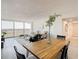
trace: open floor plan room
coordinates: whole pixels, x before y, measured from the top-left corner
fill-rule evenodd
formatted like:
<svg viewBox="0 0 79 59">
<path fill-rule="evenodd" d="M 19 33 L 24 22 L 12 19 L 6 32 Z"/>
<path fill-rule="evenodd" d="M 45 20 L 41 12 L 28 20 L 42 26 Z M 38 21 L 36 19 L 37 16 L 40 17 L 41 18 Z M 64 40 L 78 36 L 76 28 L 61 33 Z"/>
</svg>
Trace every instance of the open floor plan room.
<svg viewBox="0 0 79 59">
<path fill-rule="evenodd" d="M 78 0 L 1 0 L 1 59 L 78 59 L 78 14 L 78 10 L 77 3 L 78 5 Z"/>
</svg>

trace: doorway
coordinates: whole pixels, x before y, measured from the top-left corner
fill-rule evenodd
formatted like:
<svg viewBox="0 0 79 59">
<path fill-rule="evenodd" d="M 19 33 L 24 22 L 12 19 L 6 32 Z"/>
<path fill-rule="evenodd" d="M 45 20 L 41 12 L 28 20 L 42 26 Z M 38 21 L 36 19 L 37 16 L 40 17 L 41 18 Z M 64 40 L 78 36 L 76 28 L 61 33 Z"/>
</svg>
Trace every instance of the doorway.
<svg viewBox="0 0 79 59">
<path fill-rule="evenodd" d="M 64 18 L 63 21 L 63 33 L 66 37 L 68 39 L 69 38 L 73 38 L 71 37 L 76 38 L 78 37 L 78 23 L 77 18 Z"/>
</svg>

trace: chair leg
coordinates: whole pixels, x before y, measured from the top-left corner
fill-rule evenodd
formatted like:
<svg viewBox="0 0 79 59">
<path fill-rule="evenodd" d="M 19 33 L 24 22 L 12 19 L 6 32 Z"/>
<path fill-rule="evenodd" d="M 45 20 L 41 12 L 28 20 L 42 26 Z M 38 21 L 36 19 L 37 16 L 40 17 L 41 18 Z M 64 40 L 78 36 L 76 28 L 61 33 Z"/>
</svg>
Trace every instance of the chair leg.
<svg viewBox="0 0 79 59">
<path fill-rule="evenodd" d="M 27 50 L 26 58 L 27 57 L 29 56 L 29 51 Z"/>
<path fill-rule="evenodd" d="M 68 59 L 68 55 L 67 54 L 66 59 Z"/>
<path fill-rule="evenodd" d="M 68 59 L 68 54 L 66 54 L 65 57 L 65 59 Z"/>
</svg>

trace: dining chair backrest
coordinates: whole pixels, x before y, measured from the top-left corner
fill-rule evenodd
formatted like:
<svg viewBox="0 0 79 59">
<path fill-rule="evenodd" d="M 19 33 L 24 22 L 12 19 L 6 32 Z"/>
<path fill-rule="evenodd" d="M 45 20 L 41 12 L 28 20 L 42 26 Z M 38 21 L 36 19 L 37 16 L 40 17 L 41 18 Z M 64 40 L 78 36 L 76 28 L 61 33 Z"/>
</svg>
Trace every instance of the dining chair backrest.
<svg viewBox="0 0 79 59">
<path fill-rule="evenodd" d="M 18 52 L 16 46 L 14 46 L 14 49 L 16 53 L 17 59 L 26 59 L 24 55 Z"/>
<path fill-rule="evenodd" d="M 67 37 L 62 35 L 57 35 L 57 38 L 60 39 L 65 39 Z"/>
<path fill-rule="evenodd" d="M 61 59 L 66 59 L 67 57 L 68 47 L 70 43 L 70 42 L 69 40 L 68 44 L 63 47 L 63 50 L 61 55 Z"/>
</svg>

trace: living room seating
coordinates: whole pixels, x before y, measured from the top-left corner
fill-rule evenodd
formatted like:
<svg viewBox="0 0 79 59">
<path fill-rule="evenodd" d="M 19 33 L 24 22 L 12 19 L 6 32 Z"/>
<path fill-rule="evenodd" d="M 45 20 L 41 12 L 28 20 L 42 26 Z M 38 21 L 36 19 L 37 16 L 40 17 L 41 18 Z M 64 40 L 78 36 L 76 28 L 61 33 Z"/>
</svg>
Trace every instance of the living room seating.
<svg viewBox="0 0 79 59">
<path fill-rule="evenodd" d="M 30 37 L 29 41 L 32 42 L 34 42 L 40 40 L 42 35 L 41 34 L 37 34 L 32 37 Z"/>
</svg>

